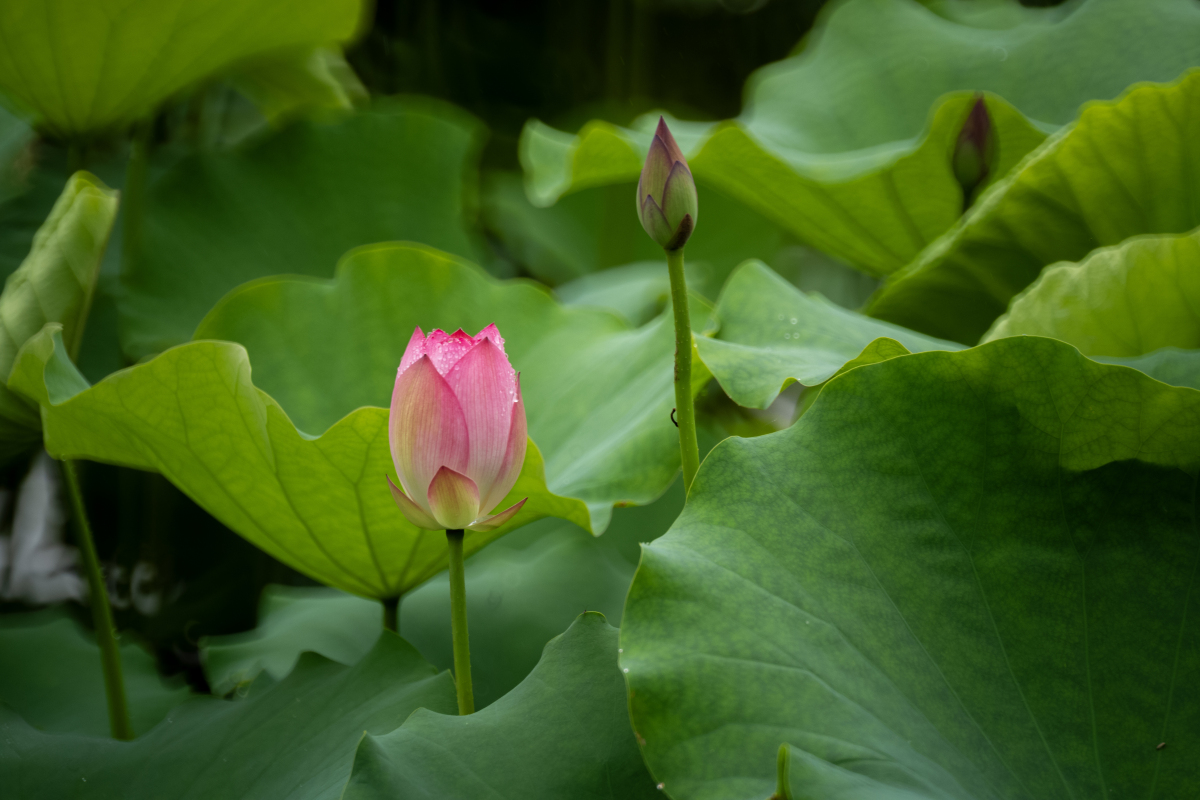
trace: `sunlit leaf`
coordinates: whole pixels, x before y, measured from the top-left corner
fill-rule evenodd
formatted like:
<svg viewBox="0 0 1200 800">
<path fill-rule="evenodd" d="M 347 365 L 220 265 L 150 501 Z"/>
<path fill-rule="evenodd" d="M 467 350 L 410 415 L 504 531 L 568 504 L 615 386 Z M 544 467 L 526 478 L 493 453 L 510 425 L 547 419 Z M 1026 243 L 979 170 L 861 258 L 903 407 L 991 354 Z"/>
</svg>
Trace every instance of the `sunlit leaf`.
<svg viewBox="0 0 1200 800">
<path fill-rule="evenodd" d="M 622 682 L 616 663 L 617 631 L 598 613 L 584 613 L 562 635 L 550 642 L 533 673 L 502 699 L 466 718 L 420 709 L 393 733 L 364 736 L 343 799 L 503 797 L 554 800 L 591 797 L 654 798 L 661 796 L 646 771 L 628 721 Z"/>
<path fill-rule="evenodd" d="M 347 41 L 359 28 L 365 4 L 359 0 L 200 0 L 100 0 L 83 4 L 70 0 L 9 0 L 0 7 L 0 89 L 15 105 L 32 116 L 40 128 L 64 139 L 105 131 L 131 123 L 180 90 L 249 57 L 286 48 Z"/>
<path fill-rule="evenodd" d="M 162 723 L 130 744 L 106 738 L 47 734 L 36 731 L 14 713 L 0 707 L 0 775 L 4 780 L 6 799 L 31 800 L 71 797 L 118 797 L 127 800 L 226 798 L 231 800 L 285 797 L 295 800 L 338 800 L 349 775 L 356 746 L 365 732 L 379 734 L 395 729 L 419 706 L 452 714 L 455 706 L 453 683 L 448 673 L 438 673 L 406 643 L 391 634 L 383 634 L 365 659 L 348 668 L 315 655 L 305 655 L 290 676 L 278 685 L 265 678 L 254 684 L 245 699 L 196 698 L 174 709 Z"/>
<path fill-rule="evenodd" d="M 398 596 L 445 567 L 446 541 L 442 533 L 417 530 L 401 517 L 386 486 L 385 475 L 396 481 L 387 442 L 387 409 L 358 408 L 316 438 L 298 430 L 277 402 L 252 384 L 245 348 L 228 342 L 200 342 L 178 347 L 139 366 L 118 372 L 91 388 L 66 357 L 58 331 L 49 326 L 24 348 L 10 384 L 41 403 L 46 448 L 54 457 L 89 459 L 160 472 L 221 522 L 273 556 L 320 581 L 366 597 Z M 465 549 L 471 553 L 506 531 L 550 512 L 587 524 L 586 507 L 579 501 L 554 496 L 545 489 L 541 455 L 531 442 L 521 474 L 507 500 L 509 505 L 527 496 L 531 499 L 510 524 L 491 533 L 468 536 Z"/>
<path fill-rule="evenodd" d="M 1076 124 L 1060 132 L 985 196 L 971 214 L 883 287 L 867 309 L 871 315 L 934 335 L 973 344 L 1006 308 L 1013 297 L 1036 279 L 1044 266 L 1060 261 L 1078 261 L 1097 247 L 1117 244 L 1136 234 L 1188 232 L 1200 224 L 1195 188 L 1200 178 L 1200 71 L 1193 71 L 1174 84 L 1137 86 L 1115 102 L 1089 105 Z"/>
<path fill-rule="evenodd" d="M 628 598 L 621 636 L 632 718 L 650 771 L 673 798 L 765 798 L 777 790 L 777 751 L 786 743 L 787 773 L 777 796 L 966 800 L 1007 797 L 1062 798 L 1187 795 L 1200 778 L 1200 643 L 1200 620 L 1190 605 L 1200 562 L 1195 503 L 1200 451 L 1200 391 L 1165 386 L 1133 370 L 1090 362 L 1066 343 L 1019 336 L 965 351 L 915 354 L 856 369 L 831 381 L 811 409 L 791 429 L 753 440 L 726 439 L 705 460 L 682 515 L 665 537 L 647 546 Z"/>
<path fill-rule="evenodd" d="M 0 701 L 19 714 L 29 725 L 42 731 L 108 737 L 110 727 L 100 653 L 93 634 L 83 629 L 59 609 L 0 617 Z M 160 722 L 172 708 L 187 700 L 189 693 L 180 677 L 169 681 L 160 677 L 154 657 L 135 643 L 126 641 L 121 646 L 121 661 L 130 717 L 135 733 L 142 734 Z"/>
<path fill-rule="evenodd" d="M 7 378 L 20 348 L 48 322 L 62 323 L 63 336 L 69 352 L 76 352 L 91 303 L 102 257 L 117 211 L 117 194 L 86 173 L 80 172 L 72 177 L 34 238 L 32 249 L 20 267 L 9 276 L 0 299 L 0 376 Z M 37 409 L 4 386 L 0 386 L 0 462 L 6 461 L 37 444 L 41 438 Z"/>
<path fill-rule="evenodd" d="M 415 245 L 381 245 L 359 249 L 345 257 L 335 280 L 269 279 L 242 287 L 225 298 L 197 329 L 196 337 L 240 342 L 249 352 L 257 385 L 277 400 L 301 430 L 317 434 L 360 406 L 388 406 L 396 369 L 414 328 L 477 331 L 495 322 L 506 341 L 506 351 L 521 380 L 530 433 L 545 460 L 547 486 L 557 495 L 584 499 L 592 515 L 591 530 L 603 531 L 614 502 L 645 504 L 658 497 L 674 479 L 679 463 L 677 431 L 672 424 L 674 332 L 669 310 L 647 325 L 633 330 L 613 314 L 591 309 L 562 307 L 542 287 L 527 281 L 498 282 L 462 260 Z M 710 311 L 697 299 L 692 314 L 695 329 L 704 330 Z M 697 391 L 709 375 L 701 368 L 694 378 Z"/>
<path fill-rule="evenodd" d="M 52 455 L 103 461 L 160 472 L 226 525 L 285 563 L 331 586 L 374 599 L 403 594 L 445 567 L 446 537 L 414 528 L 398 512 L 383 477 L 394 472 L 386 436 L 388 405 L 396 367 L 414 326 L 479 329 L 494 321 L 505 336 L 508 355 L 520 373 L 532 442 L 521 476 L 502 508 L 528 495 L 529 501 L 514 521 L 492 533 L 467 535 L 466 550 L 472 553 L 506 531 L 546 515 L 562 517 L 600 534 L 617 502 L 649 503 L 664 491 L 679 470 L 678 438 L 671 423 L 673 330 L 668 312 L 644 328 L 631 329 L 606 311 L 562 308 L 534 283 L 496 281 L 466 262 L 417 245 L 383 245 L 357 250 L 345 259 L 336 280 L 274 279 L 254 283 L 230 295 L 201 326 L 199 335 L 227 341 L 196 341 L 89 386 L 67 360 L 57 333 L 49 327 L 24 348 L 10 385 L 41 403 L 47 449 Z M 696 371 L 696 390 L 708 379 L 702 367 Z M 693 318 L 702 325 L 708 314 L 699 305 Z"/>
</svg>

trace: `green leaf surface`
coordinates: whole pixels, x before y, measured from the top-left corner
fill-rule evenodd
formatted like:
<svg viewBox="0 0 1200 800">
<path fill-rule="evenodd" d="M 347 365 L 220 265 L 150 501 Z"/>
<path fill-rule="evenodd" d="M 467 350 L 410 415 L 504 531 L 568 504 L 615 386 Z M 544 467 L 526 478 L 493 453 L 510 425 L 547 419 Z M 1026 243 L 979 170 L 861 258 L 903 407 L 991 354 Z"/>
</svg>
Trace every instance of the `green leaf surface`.
<svg viewBox="0 0 1200 800">
<path fill-rule="evenodd" d="M 832 5 L 795 56 L 760 69 L 747 83 L 745 111 L 737 120 L 719 124 L 683 123 L 671 124 L 702 191 L 711 186 L 759 211 L 807 243 L 871 273 L 884 276 L 900 268 L 954 224 L 962 210 L 962 192 L 949 167 L 953 146 L 975 91 L 986 91 L 1000 149 L 992 180 L 1002 176 L 1045 137 L 1043 132 L 1070 122 L 1087 100 L 1114 98 L 1136 80 L 1168 81 L 1200 62 L 1200 10 L 1189 0 L 1154 0 L 1133 4 L 1116 0 L 1091 0 L 1063 9 L 1034 10 L 991 3 L 988 11 L 1014 12 L 985 26 L 969 14 L 933 10 L 907 0 L 853 0 Z M 636 180 L 657 115 L 626 130 L 599 121 L 588 124 L 574 137 L 532 120 L 522 134 L 521 151 L 530 199 L 543 206 L 575 190 Z M 1115 40 L 1120 40 L 1120 59 L 1112 55 Z"/>
<path fill-rule="evenodd" d="M 111 735 L 100 653 L 92 634 L 77 624 L 58 608 L 43 611 L 0 616 L 0 701 L 19 714 L 29 725 L 42 731 L 104 737 Z M 160 677 L 154 657 L 137 644 L 127 641 L 121 644 L 121 661 L 131 721 L 136 734 L 145 733 L 161 721 L 171 709 L 188 699 L 190 694 L 180 677 L 169 681 Z"/>
<path fill-rule="evenodd" d="M 490 176 L 484 198 L 485 221 L 496 234 L 508 256 L 523 265 L 528 272 L 544 282 L 557 286 L 600 271 L 636 262 L 658 261 L 666 275 L 664 251 L 644 231 L 635 212 L 637 170 L 621 183 L 570 195 L 549 208 L 537 208 L 526 198 L 519 176 L 501 173 Z M 747 258 L 770 260 L 793 239 L 784 229 L 744 203 L 729 198 L 717 190 L 708 190 L 702 198 L 704 220 L 688 241 L 686 255 L 690 266 L 689 289 L 713 299 L 734 267 Z"/>
<path fill-rule="evenodd" d="M 812 408 L 789 430 L 751 440 L 727 439 L 708 456 L 672 531 L 646 548 L 627 601 L 621 636 L 632 718 L 649 768 L 672 798 L 765 798 L 777 789 L 777 750 L 790 744 L 783 796 L 882 800 L 1187 796 L 1200 778 L 1200 619 L 1192 608 L 1200 574 L 1195 475 L 1200 463 L 1200 391 L 1165 386 L 1129 369 L 1091 362 L 1065 343 L 1019 336 L 965 351 L 914 354 L 853 370 L 829 382 Z"/>
<path fill-rule="evenodd" d="M 1114 245 L 1139 234 L 1185 233 L 1200 225 L 1194 187 L 1200 179 L 1200 138 L 1200 71 L 1190 72 L 1174 84 L 1136 86 L 1115 102 L 1094 104 L 1085 109 L 1077 123 L 1055 135 L 985 196 L 962 222 L 884 285 L 867 309 L 874 316 L 933 335 L 968 343 L 976 342 L 1006 309 L 1011 299 L 1034 281 L 1045 266 L 1060 261 L 1079 261 L 1097 247 Z"/>
<path fill-rule="evenodd" d="M 554 800 L 565 798 L 660 798 L 642 762 L 628 720 L 621 677 L 616 664 L 618 632 L 597 612 L 581 614 L 567 631 L 549 643 L 537 667 L 523 683 L 492 705 L 466 718 L 420 709 L 392 734 L 365 736 L 358 750 L 343 800 L 367 800 L 399 798 L 502 797 Z"/>
<path fill-rule="evenodd" d="M 453 106 L 420 97 L 378 103 L 374 109 L 333 122 L 298 122 L 265 139 L 235 151 L 195 153 L 153 177 L 147 195 L 142 245 L 122 275 L 121 315 L 123 348 L 130 358 L 139 359 L 188 340 L 203 317 L 222 296 L 244 282 L 269 275 L 296 274 L 330 277 L 337 260 L 352 247 L 384 241 L 413 240 L 470 258 L 477 256 L 477 242 L 472 227 L 477 181 L 477 160 L 483 133 L 478 121 Z"/>
<path fill-rule="evenodd" d="M 11 711 L 0 708 L 0 773 L 7 799 L 26 800 L 77 798 L 120 798 L 124 800 L 290 798 L 294 800 L 337 800 L 349 775 L 355 748 L 365 731 L 379 735 L 395 729 L 419 706 L 452 714 L 455 705 L 453 683 L 448 673 L 438 673 L 406 643 L 391 634 L 384 634 L 365 659 L 349 668 L 314 655 L 306 655 L 288 678 L 274 686 L 267 678 L 251 687 L 248 698 L 229 701 L 202 696 L 179 706 L 153 730 L 129 744 L 103 738 L 38 733 Z"/>
<path fill-rule="evenodd" d="M 317 580 L 365 597 L 379 598 L 399 595 L 446 567 L 445 536 L 412 527 L 399 512 L 387 488 L 385 475 L 396 480 L 387 441 L 387 409 L 374 407 L 355 409 L 318 437 L 297 428 L 275 400 L 252 383 L 246 349 L 230 342 L 202 341 L 174 348 L 154 359 L 112 375 L 91 388 L 66 357 L 58 331 L 50 325 L 23 349 L 9 385 L 41 404 L 46 449 L 57 458 L 82 458 L 160 472 L 221 522 L 273 556 Z M 548 513 L 587 523 L 586 507 L 579 501 L 555 496 L 545 489 L 542 457 L 531 441 L 521 474 L 502 508 L 529 496 L 520 514 L 498 531 L 466 537 L 465 550 L 472 553 L 503 533 Z"/>
<path fill-rule="evenodd" d="M 135 121 L 184 88 L 256 55 L 291 47 L 343 42 L 353 37 L 361 23 L 365 4 L 359 0 L 201 0 L 99 0 L 81 5 L 73 0 L 9 0 L 0 7 L 0 89 L 18 108 L 30 114 L 41 128 L 59 138 L 72 138 L 107 131 Z"/>
<path fill-rule="evenodd" d="M 795 381 L 811 387 L 823 383 L 881 336 L 901 343 L 908 352 L 962 349 L 958 343 L 939 340 L 870 318 L 831 303 L 819 294 L 802 292 L 760 262 L 751 261 L 739 266 L 722 292 L 716 310 L 721 327 L 714 338 L 697 337 L 697 351 L 726 393 L 738 404 L 752 408 L 767 408 L 784 387 Z"/>
<path fill-rule="evenodd" d="M 69 179 L 58 200 L 35 236 L 31 250 L 20 267 L 9 276 L 0 297 L 0 375 L 7 379 L 20 348 L 48 322 L 61 323 L 70 353 L 77 351 L 84 321 L 87 317 L 106 244 L 117 213 L 118 195 L 87 173 L 79 172 Z M 0 386 L 0 462 L 5 462 L 36 445 L 41 438 L 37 409 L 4 386 Z"/>
<path fill-rule="evenodd" d="M 562 307 L 542 287 L 527 281 L 498 282 L 463 260 L 416 245 L 390 244 L 358 249 L 343 259 L 335 280 L 267 279 L 237 289 L 216 306 L 196 331 L 196 337 L 227 340 L 245 345 L 255 369 L 255 383 L 279 402 L 299 428 L 311 434 L 320 433 L 357 407 L 389 405 L 396 367 L 415 328 L 477 331 L 495 322 L 506 342 L 506 351 L 521 380 L 530 434 L 544 457 L 547 486 L 558 496 L 579 498 L 589 505 L 592 532 L 603 531 L 614 503 L 646 504 L 667 489 L 679 468 L 678 435 L 668 416 L 674 404 L 673 375 L 674 332 L 669 310 L 645 326 L 633 330 L 614 315 L 600 310 Z M 712 312 L 696 299 L 693 310 L 694 326 L 702 330 Z M 709 377 L 702 369 L 696 375 L 696 391 Z M 571 520 L 589 528 L 587 521 L 569 514 Z"/>
<path fill-rule="evenodd" d="M 1113 247 L 1096 250 L 1079 263 L 1059 263 L 1045 269 L 1034 283 L 1014 298 L 1007 312 L 996 321 L 984 337 L 984 341 L 1021 334 L 1045 336 L 1072 343 L 1086 355 L 1137 356 L 1166 347 L 1200 349 L 1200 230 L 1184 236 L 1159 235 L 1135 237 Z"/>
</svg>

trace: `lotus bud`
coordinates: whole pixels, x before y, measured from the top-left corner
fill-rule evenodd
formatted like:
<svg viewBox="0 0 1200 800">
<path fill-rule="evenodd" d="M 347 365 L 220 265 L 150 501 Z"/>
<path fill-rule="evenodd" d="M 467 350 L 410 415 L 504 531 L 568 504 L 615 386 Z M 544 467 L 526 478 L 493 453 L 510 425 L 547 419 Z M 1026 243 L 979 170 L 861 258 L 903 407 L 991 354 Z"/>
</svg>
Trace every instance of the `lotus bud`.
<svg viewBox="0 0 1200 800">
<path fill-rule="evenodd" d="M 513 487 L 524 463 L 528 427 L 518 378 L 505 355 L 504 341 L 494 324 L 472 337 L 460 329 L 451 335 L 436 329 L 427 336 L 417 327 L 399 364 L 389 415 L 389 443 L 400 487 L 388 480 L 395 501 L 410 524 L 429 530 L 493 530 L 511 519 L 521 509 L 525 499 L 498 513 L 490 514 Z"/>
<path fill-rule="evenodd" d="M 963 125 L 958 137 L 952 159 L 953 171 L 964 192 L 964 207 L 969 206 L 978 190 L 986 181 L 995 163 L 997 146 L 995 132 L 982 94 L 976 96 L 976 100 Z"/>
<path fill-rule="evenodd" d="M 644 228 L 651 238 L 666 250 L 679 250 L 687 242 L 696 224 L 698 209 L 698 200 L 695 184 L 686 160 L 661 116 L 638 183 L 637 200 L 639 218 Z"/>
</svg>

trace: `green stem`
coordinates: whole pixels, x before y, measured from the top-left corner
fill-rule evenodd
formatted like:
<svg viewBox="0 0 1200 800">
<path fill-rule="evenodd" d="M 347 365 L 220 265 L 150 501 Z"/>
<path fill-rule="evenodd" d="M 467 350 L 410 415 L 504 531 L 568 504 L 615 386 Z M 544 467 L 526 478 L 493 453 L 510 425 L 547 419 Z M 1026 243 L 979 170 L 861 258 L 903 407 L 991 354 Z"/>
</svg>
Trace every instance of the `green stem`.
<svg viewBox="0 0 1200 800">
<path fill-rule="evenodd" d="M 460 716 L 474 713 L 468 633 L 463 555 L 464 530 L 446 530 L 449 553 L 449 573 L 454 673 Z"/>
<path fill-rule="evenodd" d="M 400 596 L 383 598 L 381 602 L 383 609 L 383 628 L 388 631 L 398 634 L 398 611 Z"/>
<path fill-rule="evenodd" d="M 670 278 L 672 304 L 674 311 L 676 346 L 674 380 L 676 404 L 676 420 L 678 425 L 685 492 L 689 491 L 699 466 L 699 457 L 691 381 L 692 341 L 687 287 L 684 272 L 684 257 L 683 248 L 666 251 Z"/>
<path fill-rule="evenodd" d="M 83 555 L 96 636 L 100 649 L 107 697 L 111 732 L 114 739 L 131 740 L 134 736 L 129 715 L 122 675 L 121 659 L 105 582 L 103 578 L 86 512 L 74 462 L 65 459 L 62 463 L 78 526 L 79 545 Z"/>
</svg>

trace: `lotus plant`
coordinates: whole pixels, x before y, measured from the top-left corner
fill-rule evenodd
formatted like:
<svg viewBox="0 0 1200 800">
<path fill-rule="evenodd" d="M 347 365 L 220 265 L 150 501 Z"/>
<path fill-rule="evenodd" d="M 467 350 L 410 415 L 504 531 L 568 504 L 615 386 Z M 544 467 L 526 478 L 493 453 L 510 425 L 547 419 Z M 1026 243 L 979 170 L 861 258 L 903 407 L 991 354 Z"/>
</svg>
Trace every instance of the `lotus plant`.
<svg viewBox="0 0 1200 800">
<path fill-rule="evenodd" d="M 523 465 L 527 440 L 527 426 L 519 379 L 505 354 L 504 341 L 495 325 L 488 326 L 472 337 L 460 329 L 451 335 L 436 329 L 426 336 L 419 327 L 414 331 L 398 369 L 389 416 L 389 443 L 400 487 L 387 478 L 394 498 L 405 518 L 416 527 L 447 532 L 455 676 L 460 714 L 473 713 L 463 571 L 463 540 L 465 530 L 488 532 L 513 519 L 528 498 L 491 514 L 514 486 Z"/>
<path fill-rule="evenodd" d="M 692 338 L 682 249 L 694 231 L 698 214 L 698 199 L 695 183 L 685 158 L 664 120 L 660 118 L 637 186 L 637 211 L 644 229 L 665 251 L 670 279 L 676 338 L 675 370 L 674 374 L 677 424 L 680 438 L 681 460 L 685 491 L 689 489 L 698 469 L 699 459 L 691 383 Z"/>
</svg>

